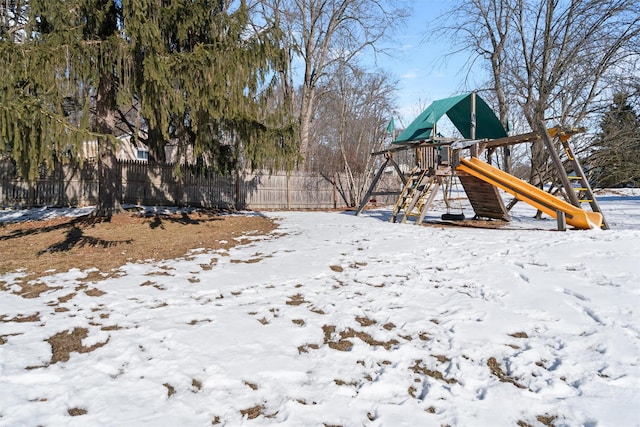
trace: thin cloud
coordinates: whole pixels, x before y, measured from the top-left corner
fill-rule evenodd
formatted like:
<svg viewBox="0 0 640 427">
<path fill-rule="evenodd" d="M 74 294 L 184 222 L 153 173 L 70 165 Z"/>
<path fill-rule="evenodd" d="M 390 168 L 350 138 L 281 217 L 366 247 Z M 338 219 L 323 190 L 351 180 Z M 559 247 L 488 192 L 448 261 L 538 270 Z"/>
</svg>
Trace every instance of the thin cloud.
<svg viewBox="0 0 640 427">
<path fill-rule="evenodd" d="M 415 70 L 411 70 L 401 75 L 401 79 L 404 80 L 410 80 L 418 78 L 418 74 Z"/>
</svg>

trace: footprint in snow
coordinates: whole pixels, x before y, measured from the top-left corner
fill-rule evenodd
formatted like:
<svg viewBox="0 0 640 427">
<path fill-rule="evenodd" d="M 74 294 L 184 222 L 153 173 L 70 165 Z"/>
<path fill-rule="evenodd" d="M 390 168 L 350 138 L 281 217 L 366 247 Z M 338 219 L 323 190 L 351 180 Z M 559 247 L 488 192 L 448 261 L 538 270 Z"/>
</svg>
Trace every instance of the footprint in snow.
<svg viewBox="0 0 640 427">
<path fill-rule="evenodd" d="M 565 288 L 562 290 L 564 294 L 574 297 L 582 301 L 590 301 L 590 299 L 586 297 L 585 296 L 568 289 Z"/>
<path fill-rule="evenodd" d="M 597 323 L 601 325 L 603 325 L 605 324 L 593 310 L 589 308 L 585 307 L 583 307 L 583 311 L 586 315 L 592 319 Z"/>
</svg>

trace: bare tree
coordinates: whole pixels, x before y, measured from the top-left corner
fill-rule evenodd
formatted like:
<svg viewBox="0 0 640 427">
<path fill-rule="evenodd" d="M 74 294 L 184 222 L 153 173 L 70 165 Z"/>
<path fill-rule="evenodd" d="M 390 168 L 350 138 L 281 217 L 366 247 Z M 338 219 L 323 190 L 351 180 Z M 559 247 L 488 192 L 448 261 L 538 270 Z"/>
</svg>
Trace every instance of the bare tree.
<svg viewBox="0 0 640 427">
<path fill-rule="evenodd" d="M 287 84 L 284 93 L 293 99 L 296 93 L 293 86 L 300 73 L 299 100 L 290 104 L 298 106 L 297 113 L 299 118 L 300 150 L 307 165 L 311 163 L 311 128 L 319 96 L 320 85 L 334 72 L 353 63 L 354 58 L 369 49 L 374 53 L 380 53 L 379 42 L 399 26 L 406 15 L 406 11 L 401 4 L 405 1 L 388 2 L 380 0 L 263 0 L 258 3 L 262 8 L 264 16 L 275 17 L 285 33 L 285 48 L 290 66 L 282 80 Z"/>
<path fill-rule="evenodd" d="M 490 68 L 491 81 L 489 86 L 495 97 L 501 123 L 507 130 L 509 125 L 509 106 L 508 88 L 505 81 L 505 72 L 508 44 L 513 28 L 514 1 L 504 0 L 457 0 L 452 9 L 445 14 L 446 21 L 452 23 L 446 27 L 446 33 L 453 35 L 456 41 L 455 48 L 459 51 L 466 51 L 473 52 L 475 56 L 468 63 L 473 64 L 477 58 L 481 60 Z M 508 173 L 511 168 L 511 153 L 509 147 L 502 147 L 502 154 L 503 169 Z"/>
<path fill-rule="evenodd" d="M 534 143 L 531 148 L 531 183 L 541 185 L 551 179 L 553 168 L 549 164 L 549 156 L 555 153 L 546 132 L 547 125 L 576 126 L 598 110 L 613 82 L 613 77 L 624 73 L 630 61 L 637 60 L 640 31 L 640 4 L 635 0 L 461 0 L 457 6 L 468 12 L 470 17 L 457 23 L 459 37 L 466 41 L 462 46 L 488 59 L 492 66 L 501 65 L 499 73 L 493 73 L 494 87 L 503 87 L 506 93 L 517 101 L 518 109 L 531 129 L 540 133 L 545 141 Z M 478 25 L 472 26 L 470 22 L 477 15 L 482 16 L 482 30 Z M 455 20 L 450 27 L 456 28 Z M 554 159 L 557 168 L 558 158 Z"/>
<path fill-rule="evenodd" d="M 356 206 L 368 184 L 375 159 L 370 152 L 383 149 L 387 135 L 386 127 L 393 110 L 393 98 L 395 82 L 391 81 L 388 75 L 381 72 L 368 73 L 358 68 L 341 67 L 332 80 L 321 88 L 325 94 L 318 104 L 317 119 L 311 136 L 321 142 L 314 147 L 312 168 L 320 172 L 337 186 L 342 197 L 349 206 Z"/>
<path fill-rule="evenodd" d="M 548 123 L 571 127 L 578 125 L 594 110 L 594 104 L 601 99 L 607 87 L 606 76 L 615 72 L 617 64 L 622 64 L 634 53 L 628 49 L 634 44 L 640 33 L 640 16 L 638 3 L 633 0 L 574 0 L 562 2 L 549 0 L 534 4 L 520 0 L 515 11 L 516 25 L 519 42 L 510 54 L 510 65 L 508 71 L 509 82 L 517 95 L 523 114 L 531 128 L 542 135 L 544 141 L 535 143 L 531 146 L 532 166 L 530 182 L 541 185 L 551 178 L 548 157 L 556 155 L 546 131 Z"/>
</svg>

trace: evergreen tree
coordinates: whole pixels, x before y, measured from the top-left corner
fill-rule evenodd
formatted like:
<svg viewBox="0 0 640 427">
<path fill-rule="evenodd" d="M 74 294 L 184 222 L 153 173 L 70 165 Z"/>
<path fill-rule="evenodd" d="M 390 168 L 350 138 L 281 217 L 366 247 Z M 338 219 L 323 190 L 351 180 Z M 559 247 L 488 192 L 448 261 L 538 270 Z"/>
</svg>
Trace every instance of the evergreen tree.
<svg viewBox="0 0 640 427">
<path fill-rule="evenodd" d="M 0 70 L 0 151 L 8 153 L 15 162 L 21 175 L 29 180 L 37 178 L 40 166 L 44 165 L 49 168 L 68 150 L 77 151 L 83 141 L 97 138 L 90 130 L 89 97 L 81 95 L 87 93 L 91 73 L 89 64 L 76 61 L 83 35 L 77 19 L 72 19 L 73 12 L 79 5 L 68 2 L 62 7 L 50 10 L 45 1 L 32 0 L 21 3 L 17 8 L 2 8 L 3 18 L 8 30 L 0 33 L 0 61 L 4 65 Z M 70 109 L 81 110 L 72 116 Z"/>
<path fill-rule="evenodd" d="M 629 102 L 628 95 L 624 93 L 616 93 L 613 98 L 613 102 L 608 111 L 603 115 L 600 125 L 601 129 L 592 146 L 592 152 L 588 159 L 588 166 L 597 185 L 604 188 L 628 185 L 640 186 L 640 118 Z"/>
<path fill-rule="evenodd" d="M 248 10 L 243 0 L 232 10 L 229 0 L 57 0 L 30 0 L 26 2 L 11 2 L 13 7 L 0 9 L 0 60 L 3 64 L 0 73 L 0 152 L 8 153 L 16 163 L 22 176 L 34 181 L 42 164 L 50 167 L 66 153 L 80 154 L 83 142 L 97 139 L 102 156 L 108 155 L 112 164 L 117 120 L 125 120 L 134 138 L 143 138 L 158 160 L 164 160 L 164 146 L 172 142 L 208 167 L 227 170 L 236 166 L 239 159 L 252 168 L 291 166 L 297 153 L 292 136 L 296 132 L 284 112 L 291 110 L 274 104 L 270 93 L 277 82 L 272 78 L 286 65 L 278 40 L 280 34 L 276 22 L 267 22 L 260 31 L 253 31 Z M 135 108 L 138 113 L 132 123 L 126 111 Z M 116 177 L 101 174 L 102 180 L 115 181 Z"/>
<path fill-rule="evenodd" d="M 231 2 L 222 0 L 173 1 L 143 0 L 123 0 L 124 24 L 131 48 L 132 90 L 141 106 L 141 113 L 148 125 L 149 144 L 157 159 L 164 159 L 164 145 L 171 141 L 178 144 L 179 149 L 190 147 L 195 155 L 215 164 L 220 168 L 234 164 L 239 160 L 246 160 L 249 167 L 271 167 L 291 166 L 296 150 L 292 138 L 294 129 L 283 115 L 285 109 L 272 110 L 267 107 L 275 81 L 273 72 L 287 66 L 277 40 L 280 35 L 276 21 L 264 26 L 260 32 L 250 31 L 251 21 L 244 0 L 233 13 L 229 8 Z"/>
</svg>

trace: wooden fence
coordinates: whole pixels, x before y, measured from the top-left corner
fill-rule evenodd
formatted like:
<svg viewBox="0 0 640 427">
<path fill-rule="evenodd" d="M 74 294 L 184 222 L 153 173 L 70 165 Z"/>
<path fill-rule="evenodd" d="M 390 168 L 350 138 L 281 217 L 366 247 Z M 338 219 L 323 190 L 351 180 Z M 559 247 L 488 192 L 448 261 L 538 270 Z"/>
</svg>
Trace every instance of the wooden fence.
<svg viewBox="0 0 640 427">
<path fill-rule="evenodd" d="M 122 161 L 117 164 L 117 172 L 121 179 L 121 203 L 157 206 L 187 206 L 211 208 L 261 209 L 340 209 L 348 207 L 334 184 L 320 175 L 301 172 L 276 172 L 272 173 L 246 172 L 230 176 L 194 173 L 189 167 Z M 13 165 L 6 161 L 0 163 L 0 207 L 59 206 L 87 206 L 96 204 L 98 196 L 98 181 L 97 164 L 86 161 L 83 166 L 75 165 L 57 165 L 51 173 L 43 173 L 31 184 L 19 178 Z M 398 186 L 398 180 L 390 177 L 390 189 Z M 378 200 L 379 203 L 393 203 L 392 199 Z"/>
<path fill-rule="evenodd" d="M 97 170 L 94 165 L 87 162 L 82 166 L 77 165 L 73 167 L 69 166 L 57 165 L 49 174 L 42 170 L 39 178 L 31 184 L 19 178 L 15 166 L 9 161 L 0 161 L 0 206 L 20 207 L 33 206 L 84 206 L 91 205 L 96 203 L 98 191 Z"/>
</svg>

